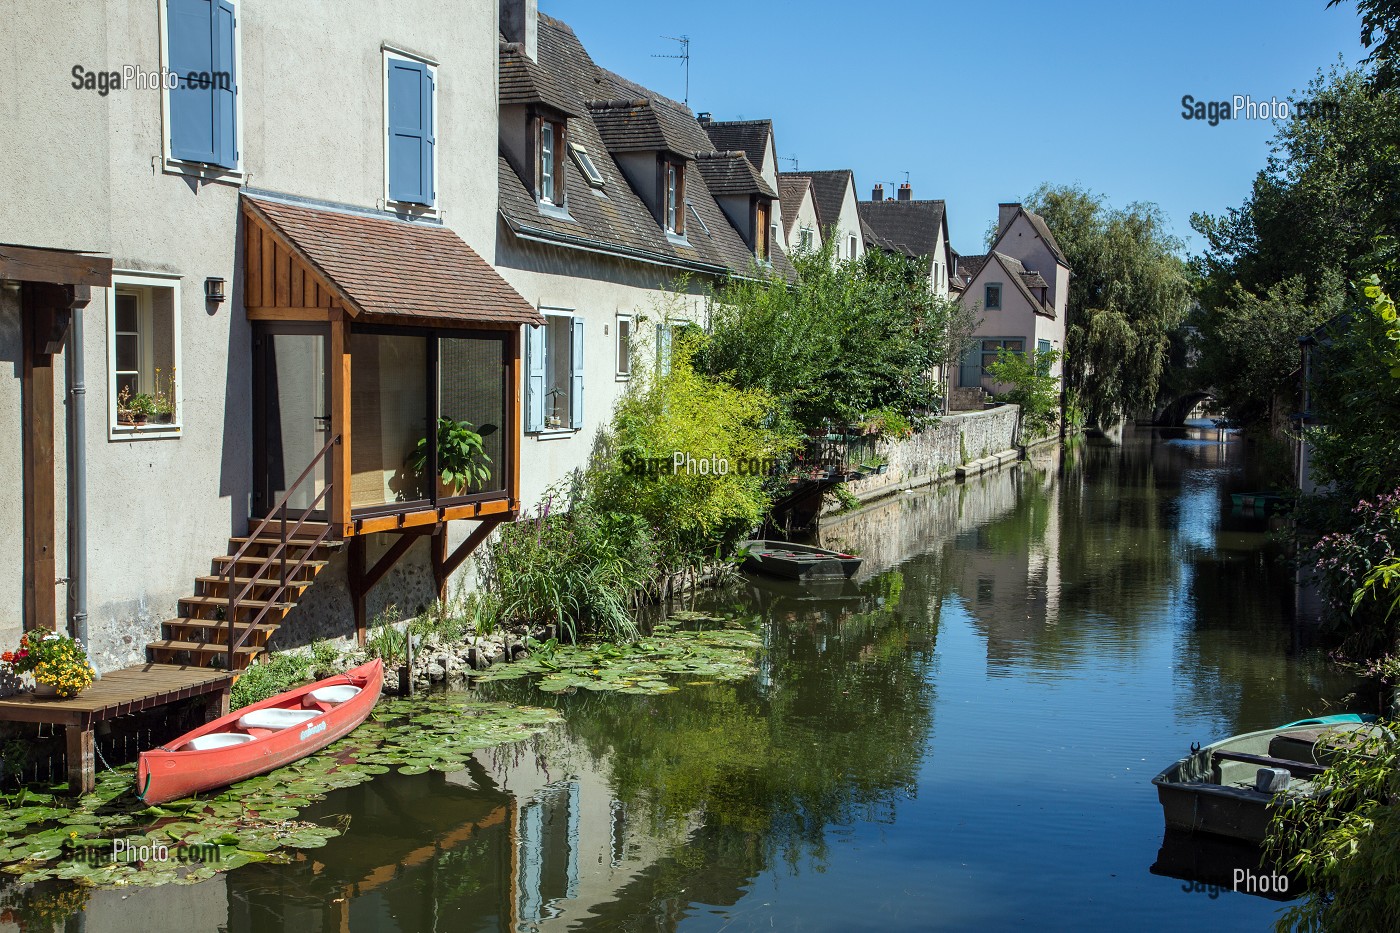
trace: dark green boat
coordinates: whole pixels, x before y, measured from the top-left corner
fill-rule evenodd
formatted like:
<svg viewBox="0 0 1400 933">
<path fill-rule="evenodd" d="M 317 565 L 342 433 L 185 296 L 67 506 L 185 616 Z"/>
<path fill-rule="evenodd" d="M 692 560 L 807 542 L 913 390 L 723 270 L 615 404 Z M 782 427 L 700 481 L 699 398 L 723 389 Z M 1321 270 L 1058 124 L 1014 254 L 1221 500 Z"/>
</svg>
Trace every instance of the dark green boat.
<svg viewBox="0 0 1400 933">
<path fill-rule="evenodd" d="M 1325 770 L 1330 746 L 1344 733 L 1380 729 L 1364 716 L 1345 714 L 1295 722 L 1265 730 L 1239 735 L 1197 749 L 1153 778 L 1168 827 L 1262 843 L 1267 833 L 1273 803 L 1281 796 L 1311 795 L 1315 791 L 1313 780 Z M 1271 772 L 1277 776 L 1272 789 L 1261 789 Z"/>
<path fill-rule="evenodd" d="M 861 565 L 861 557 L 808 545 L 766 540 L 750 540 L 738 543 L 739 550 L 744 556 L 744 569 L 751 571 L 794 580 L 851 578 Z"/>
</svg>

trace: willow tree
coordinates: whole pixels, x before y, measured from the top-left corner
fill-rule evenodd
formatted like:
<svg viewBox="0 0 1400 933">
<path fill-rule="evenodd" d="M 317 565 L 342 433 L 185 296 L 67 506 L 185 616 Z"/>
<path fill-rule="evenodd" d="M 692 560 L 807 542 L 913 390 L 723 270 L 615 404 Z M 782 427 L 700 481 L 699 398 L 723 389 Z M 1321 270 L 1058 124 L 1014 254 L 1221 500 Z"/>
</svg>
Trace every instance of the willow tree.
<svg viewBox="0 0 1400 933">
<path fill-rule="evenodd" d="M 1102 196 L 1077 186 L 1045 185 L 1026 198 L 1027 206 L 1045 219 L 1071 267 L 1067 317 L 1066 386 L 1092 423 L 1108 426 L 1127 414 L 1151 407 L 1157 400 L 1171 349 L 1171 335 L 1183 323 L 1192 304 L 1193 288 L 1189 270 L 1180 256 L 1184 244 L 1170 233 L 1162 211 L 1152 203 L 1133 203 L 1122 209 L 1112 208 Z"/>
</svg>

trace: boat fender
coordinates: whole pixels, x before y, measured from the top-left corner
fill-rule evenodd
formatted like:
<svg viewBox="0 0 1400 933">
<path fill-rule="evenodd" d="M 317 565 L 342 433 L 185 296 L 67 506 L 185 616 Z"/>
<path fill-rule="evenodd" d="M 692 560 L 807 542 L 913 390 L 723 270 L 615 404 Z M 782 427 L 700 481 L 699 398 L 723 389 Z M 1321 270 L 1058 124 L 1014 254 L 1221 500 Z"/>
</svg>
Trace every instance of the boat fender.
<svg viewBox="0 0 1400 933">
<path fill-rule="evenodd" d="M 1254 788 L 1261 793 L 1278 793 L 1288 789 L 1291 778 L 1290 772 L 1284 768 L 1265 767 L 1258 769 Z"/>
</svg>

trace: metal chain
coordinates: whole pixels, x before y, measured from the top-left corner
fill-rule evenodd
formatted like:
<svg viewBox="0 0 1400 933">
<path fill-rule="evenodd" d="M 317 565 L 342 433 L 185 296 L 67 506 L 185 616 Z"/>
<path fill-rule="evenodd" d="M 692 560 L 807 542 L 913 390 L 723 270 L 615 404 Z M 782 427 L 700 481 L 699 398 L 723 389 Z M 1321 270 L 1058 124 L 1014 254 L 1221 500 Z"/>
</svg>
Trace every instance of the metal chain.
<svg viewBox="0 0 1400 933">
<path fill-rule="evenodd" d="M 94 736 L 93 746 L 97 757 L 105 769 L 110 773 L 116 770 L 110 765 L 102 754 L 100 748 L 100 744 Z"/>
</svg>

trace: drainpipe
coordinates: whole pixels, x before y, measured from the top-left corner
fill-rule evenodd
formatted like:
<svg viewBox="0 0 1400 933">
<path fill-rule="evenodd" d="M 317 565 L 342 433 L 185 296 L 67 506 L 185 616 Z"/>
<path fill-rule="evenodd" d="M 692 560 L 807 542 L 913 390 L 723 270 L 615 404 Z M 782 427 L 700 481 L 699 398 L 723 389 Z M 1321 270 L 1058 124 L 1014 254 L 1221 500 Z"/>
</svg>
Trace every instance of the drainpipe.
<svg viewBox="0 0 1400 933">
<path fill-rule="evenodd" d="M 89 649 L 87 605 L 87 528 L 86 401 L 84 348 L 84 313 L 81 307 L 71 317 L 66 364 L 70 400 L 67 443 L 68 461 L 68 506 L 69 524 L 68 547 L 68 592 L 71 612 L 70 627 L 73 636 L 81 641 Z"/>
</svg>

